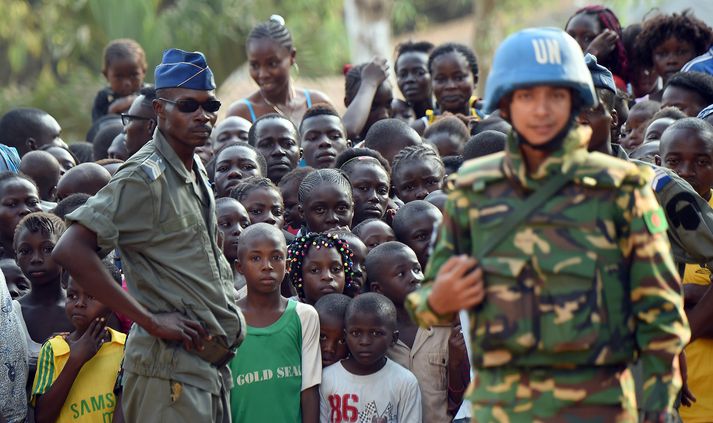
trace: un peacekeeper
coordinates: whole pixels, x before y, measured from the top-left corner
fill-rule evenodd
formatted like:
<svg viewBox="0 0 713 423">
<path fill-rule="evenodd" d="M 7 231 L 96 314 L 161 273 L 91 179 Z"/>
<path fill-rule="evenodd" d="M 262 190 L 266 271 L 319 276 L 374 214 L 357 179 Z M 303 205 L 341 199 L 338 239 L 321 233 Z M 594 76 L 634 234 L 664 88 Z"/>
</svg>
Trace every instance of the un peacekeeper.
<svg viewBox="0 0 713 423">
<path fill-rule="evenodd" d="M 66 217 L 72 223 L 55 248 L 52 256 L 86 289 L 100 301 L 135 321 L 127 341 L 124 361 L 122 408 L 127 422 L 230 422 L 228 395 L 231 385 L 226 364 L 234 355 L 245 325 L 235 304 L 231 269 L 216 241 L 217 228 L 214 202 L 203 165 L 194 153 L 195 148 L 207 143 L 220 105 L 214 94 L 215 85 L 212 73 L 202 53 L 172 49 L 164 52 L 162 63 L 155 69 L 157 129 L 152 139 L 126 162 L 108 184 L 82 207 Z M 120 252 L 129 290 L 128 295 L 114 282 L 101 264 L 99 257 L 114 249 Z"/>
<path fill-rule="evenodd" d="M 598 105 L 592 80 L 576 42 L 562 30 L 551 28 L 526 29 L 508 37 L 497 50 L 486 88 L 485 107 L 488 112 L 498 109 L 513 127 L 504 152 L 469 161 L 462 167 L 446 203 L 442 230 L 427 268 L 425 285 L 408 297 L 406 305 L 418 323 L 425 326 L 450 322 L 457 310 L 470 309 L 473 359 L 478 375 L 470 397 L 474 405 L 474 417 L 477 422 L 506 421 L 638 422 L 633 382 L 627 364 L 639 359 L 644 369 L 643 421 L 658 422 L 668 416 L 681 382 L 676 359 L 690 334 L 683 310 L 679 278 L 672 260 L 666 234 L 667 223 L 650 187 L 651 170 L 606 155 L 586 151 L 591 129 L 577 126 L 575 120 L 580 110 Z"/>
<path fill-rule="evenodd" d="M 713 271 L 713 210 L 705 200 L 683 179 L 667 168 L 636 160 L 631 160 L 620 146 L 612 143 L 610 129 L 616 126 L 618 117 L 614 108 L 616 88 L 611 71 L 597 63 L 596 57 L 587 54 L 584 59 L 591 73 L 595 89 L 600 101 L 596 107 L 583 110 L 578 117 L 578 123 L 592 127 L 593 132 L 588 147 L 589 151 L 596 151 L 653 168 L 655 174 L 652 183 L 654 193 L 665 214 L 668 225 L 668 235 L 677 268 L 681 276 L 686 263 L 704 264 Z M 704 291 L 699 289 L 695 296 L 696 301 L 701 297 Z"/>
</svg>

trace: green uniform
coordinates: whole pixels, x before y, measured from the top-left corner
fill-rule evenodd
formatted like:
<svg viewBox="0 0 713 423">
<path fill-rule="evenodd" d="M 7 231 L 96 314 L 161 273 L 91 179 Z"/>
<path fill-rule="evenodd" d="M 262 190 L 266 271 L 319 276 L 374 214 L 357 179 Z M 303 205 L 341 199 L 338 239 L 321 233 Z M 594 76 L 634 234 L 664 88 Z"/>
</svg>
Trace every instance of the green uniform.
<svg viewBox="0 0 713 423">
<path fill-rule="evenodd" d="M 486 257 L 478 257 L 485 274 L 485 299 L 470 312 L 473 359 L 478 374 L 471 397 L 477 422 L 502 421 L 637 421 L 633 384 L 627 365 L 638 358 L 643 363 L 645 387 L 643 410 L 668 411 L 681 384 L 676 359 L 691 334 L 683 310 L 680 283 L 665 234 L 667 223 L 650 187 L 651 170 L 606 155 L 586 152 L 587 137 L 574 129 L 566 138 L 561 149 L 553 153 L 536 172 L 528 174 L 515 136 L 509 136 L 507 151 L 466 162 L 459 172 L 445 206 L 444 219 L 439 239 L 427 267 L 426 280 L 432 282 L 442 264 L 453 255 L 466 254 L 477 256 L 480 245 L 499 229 L 504 219 L 525 203 L 528 194 L 576 166 L 573 180 L 522 222 Z M 424 326 L 446 323 L 453 317 L 434 314 L 426 301 L 432 287 L 429 282 L 407 298 L 406 306 L 418 323 Z"/>
<path fill-rule="evenodd" d="M 224 257 L 216 241 L 217 231 L 214 202 L 202 162 L 195 155 L 193 170 L 189 172 L 158 129 L 150 142 L 123 165 L 107 186 L 89 200 L 84 206 L 67 216 L 68 220 L 80 223 L 97 234 L 98 245 L 104 254 L 115 248 L 120 252 L 130 294 L 152 313 L 179 312 L 201 323 L 212 336 L 232 346 L 242 333 L 240 314 L 235 304 L 231 266 Z M 124 409 L 128 421 L 149 421 L 141 408 L 144 404 L 158 410 L 162 407 L 175 407 L 195 410 L 194 415 L 184 415 L 185 421 L 209 421 L 216 416 L 211 407 L 186 407 L 182 402 L 194 398 L 196 389 L 208 397 L 202 403 L 221 402 L 231 386 L 224 386 L 221 370 L 183 348 L 180 343 L 163 341 L 152 336 L 135 324 L 127 340 L 124 364 Z M 162 390 L 144 388 L 147 378 L 160 379 L 165 386 Z M 187 385 L 186 390 L 192 394 L 182 396 L 183 388 L 179 385 Z M 172 395 L 160 394 L 170 390 Z M 145 381 L 137 382 L 139 376 Z"/>
</svg>

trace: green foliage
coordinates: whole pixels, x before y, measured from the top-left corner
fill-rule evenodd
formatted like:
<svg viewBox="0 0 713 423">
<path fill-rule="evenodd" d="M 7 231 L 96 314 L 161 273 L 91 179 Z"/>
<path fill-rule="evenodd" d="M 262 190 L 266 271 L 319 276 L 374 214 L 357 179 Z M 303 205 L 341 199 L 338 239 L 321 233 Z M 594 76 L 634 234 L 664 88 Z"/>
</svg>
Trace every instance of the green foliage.
<svg viewBox="0 0 713 423">
<path fill-rule="evenodd" d="M 153 68 L 160 62 L 162 51 L 171 47 L 204 51 L 219 83 L 245 61 L 245 39 L 253 25 L 268 18 L 270 14 L 277 13 L 283 16 L 294 37 L 302 74 L 316 76 L 336 73 L 347 59 L 348 52 L 342 47 L 347 44 L 341 13 L 341 0 L 120 0 L 0 0 L 0 6 L 5 18 L 0 27 L 0 68 L 10 71 L 0 72 L 0 115 L 13 107 L 27 106 L 43 108 L 58 119 L 68 141 L 82 139 L 90 124 L 90 112 L 95 94 L 106 83 L 102 75 L 103 47 L 115 38 L 134 38 L 145 50 L 148 64 L 147 83 L 153 81 Z"/>
<path fill-rule="evenodd" d="M 393 5 L 392 22 L 393 33 L 397 34 L 422 29 L 430 23 L 439 22 L 443 22 L 448 20 L 463 17 L 473 12 L 473 0 L 452 0 L 444 1 L 422 0 L 395 0 Z"/>
</svg>

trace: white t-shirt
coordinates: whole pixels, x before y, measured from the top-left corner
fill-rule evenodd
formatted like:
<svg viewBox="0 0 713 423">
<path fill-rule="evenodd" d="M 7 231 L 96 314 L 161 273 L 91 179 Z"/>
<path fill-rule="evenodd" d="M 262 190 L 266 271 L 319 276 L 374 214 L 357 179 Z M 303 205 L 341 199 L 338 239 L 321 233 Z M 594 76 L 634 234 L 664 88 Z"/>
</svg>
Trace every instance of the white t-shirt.
<svg viewBox="0 0 713 423">
<path fill-rule="evenodd" d="M 27 399 L 25 389 L 28 373 L 28 348 L 23 331 L 23 319 L 18 302 L 12 300 L 2 271 L 0 271 L 0 420 L 12 423 L 25 421 L 27 411 Z"/>
<path fill-rule="evenodd" d="M 378 372 L 368 375 L 355 375 L 346 370 L 340 361 L 324 369 L 320 389 L 320 423 L 344 423 L 348 422 L 367 423 L 420 423 L 422 418 L 420 391 L 417 379 L 411 372 L 387 358 L 386 365 Z"/>
</svg>

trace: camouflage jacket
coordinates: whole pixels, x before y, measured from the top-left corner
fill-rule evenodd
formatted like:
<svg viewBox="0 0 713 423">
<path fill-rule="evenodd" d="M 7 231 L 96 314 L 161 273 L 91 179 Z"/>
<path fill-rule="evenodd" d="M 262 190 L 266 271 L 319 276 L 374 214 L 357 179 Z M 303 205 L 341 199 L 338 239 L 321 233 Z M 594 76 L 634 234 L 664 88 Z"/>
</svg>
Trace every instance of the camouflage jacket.
<svg viewBox="0 0 713 423">
<path fill-rule="evenodd" d="M 624 366 L 638 358 L 643 361 L 645 394 L 644 410 L 660 410 L 670 407 L 680 385 L 680 376 L 674 359 L 691 336 L 682 303 L 680 280 L 673 263 L 666 233 L 666 220 L 650 188 L 651 170 L 599 153 L 590 153 L 586 151 L 587 133 L 579 128 L 567 136 L 561 149 L 550 156 L 536 172 L 528 173 L 515 137 L 509 136 L 507 151 L 466 162 L 459 172 L 445 206 L 444 219 L 436 246 L 427 267 L 425 285 L 407 298 L 406 306 L 420 325 L 428 326 L 448 321 L 453 317 L 436 315 L 428 306 L 427 298 L 439 269 L 450 256 L 467 253 L 478 258 L 485 273 L 485 300 L 470 312 L 474 367 L 491 368 L 500 366 L 574 368 L 578 366 Z M 526 201 L 528 195 L 554 177 L 561 177 L 572 166 L 578 166 L 572 181 L 520 224 L 486 257 L 477 257 L 480 243 L 499 229 L 504 219 Z"/>
</svg>

